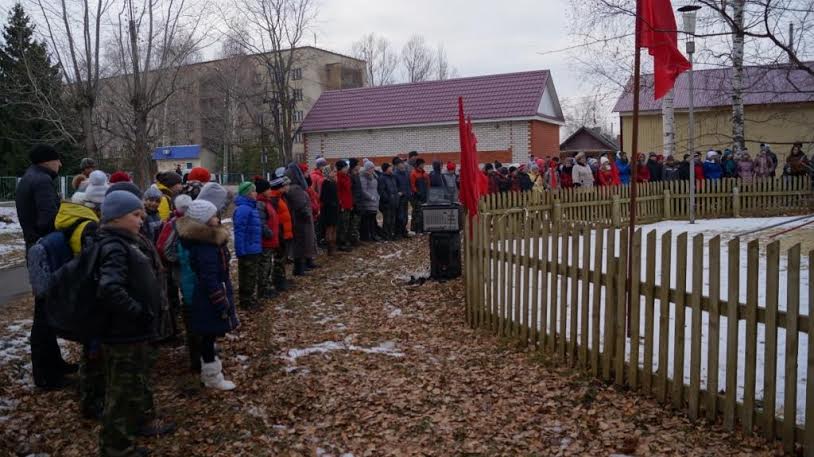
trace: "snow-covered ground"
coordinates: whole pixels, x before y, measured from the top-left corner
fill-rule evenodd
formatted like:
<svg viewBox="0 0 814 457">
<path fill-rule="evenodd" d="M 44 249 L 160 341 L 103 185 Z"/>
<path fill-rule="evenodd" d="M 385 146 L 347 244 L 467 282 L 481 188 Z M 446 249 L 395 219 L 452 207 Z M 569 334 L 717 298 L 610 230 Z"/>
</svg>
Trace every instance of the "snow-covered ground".
<svg viewBox="0 0 814 457">
<path fill-rule="evenodd" d="M 22 230 L 17 215 L 15 206 L 0 206 L 0 269 L 16 266 L 24 263 L 25 244 L 22 235 Z M 9 219 L 11 222 L 4 222 Z"/>
<path fill-rule="evenodd" d="M 703 294 L 708 297 L 710 272 L 708 242 L 714 236 L 721 235 L 720 293 L 722 301 L 727 300 L 728 288 L 727 242 L 740 233 L 791 220 L 796 218 L 755 218 L 741 219 L 698 220 L 695 225 L 684 222 L 669 221 L 643 226 L 642 259 L 646 256 L 646 235 L 653 230 L 657 232 L 656 255 L 656 283 L 661 284 L 661 235 L 672 230 L 672 265 L 670 283 L 672 288 L 676 288 L 678 260 L 677 239 L 679 234 L 686 232 L 688 236 L 686 290 L 692 291 L 692 238 L 699 233 L 704 235 L 704 249 Z M 786 310 L 788 291 L 787 285 L 788 265 L 787 250 L 792 244 L 801 243 L 804 250 L 801 259 L 800 284 L 800 313 L 807 316 L 809 308 L 809 265 L 807 251 L 814 248 L 814 224 L 774 238 L 772 236 L 782 231 L 809 222 L 813 218 L 804 220 L 741 238 L 739 303 L 746 303 L 747 279 L 747 243 L 755 238 L 760 240 L 758 303 L 763 308 L 766 302 L 766 245 L 778 238 L 781 242 L 778 301 L 779 309 Z M 798 340 L 797 409 L 797 422 L 802 423 L 804 416 L 808 337 L 801 332 Z M 773 355 L 777 363 L 777 414 L 781 417 L 785 380 L 785 369 L 784 365 L 786 345 L 785 329 L 778 329 L 777 354 Z M 763 399 L 765 347 L 765 329 L 763 324 L 758 324 L 756 398 Z M 742 401 L 743 393 L 746 337 L 744 321 L 739 321 L 738 362 L 738 399 Z M 719 368 L 718 385 L 720 390 L 725 387 L 725 381 L 727 318 L 720 317 Z M 692 310 L 685 307 L 684 382 L 689 384 Z M 707 383 L 708 313 L 702 313 L 701 387 L 705 388 Z M 673 343 L 675 336 L 675 305 L 670 305 L 668 376 L 673 377 Z M 644 335 L 646 300 L 642 297 L 640 304 L 640 335 Z M 571 280 L 566 286 L 567 296 L 566 328 L 570 328 L 570 312 Z M 559 295 L 562 285 L 558 280 L 553 285 L 548 274 L 547 299 L 552 287 L 556 287 Z M 654 322 L 658 324 L 660 303 L 656 298 L 654 306 Z M 583 252 L 580 239 L 580 249 L 576 256 L 569 256 L 581 265 Z M 523 290 L 525 277 L 521 276 L 512 282 Z M 659 338 L 658 325 L 654 325 L 654 345 L 658 347 Z M 604 326 L 604 305 L 600 311 L 600 334 Z M 590 255 L 592 268 L 595 243 L 592 236 Z M 643 366 L 643 339 L 639 352 L 639 365 Z M 654 351 L 654 371 L 659 366 L 658 353 Z M 539 322 L 537 326 L 545 326 L 550 333 L 550 322 Z M 538 289 L 542 290 L 543 278 L 541 274 L 538 278 Z M 511 290 L 510 309 L 513 309 L 514 290 Z M 619 248 L 619 231 L 616 235 L 616 253 Z M 520 253 L 519 243 L 509 248 Z M 646 271 L 642 266 L 641 277 L 645 281 Z M 588 302 L 592 301 L 593 291 L 590 287 Z M 579 292 L 582 282 L 577 281 L 576 287 Z M 557 329 L 563 316 L 558 315 Z M 603 255 L 603 264 L 608 255 L 606 251 Z M 630 345 L 628 340 L 626 349 L 629 355 Z M 561 262 L 563 245 L 559 250 Z"/>
</svg>

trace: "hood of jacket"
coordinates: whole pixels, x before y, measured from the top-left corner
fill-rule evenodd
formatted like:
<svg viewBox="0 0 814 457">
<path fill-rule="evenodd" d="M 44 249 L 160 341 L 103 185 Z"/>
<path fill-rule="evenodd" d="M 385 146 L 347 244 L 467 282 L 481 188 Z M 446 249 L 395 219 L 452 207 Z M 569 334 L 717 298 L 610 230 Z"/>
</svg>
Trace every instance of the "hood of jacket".
<svg viewBox="0 0 814 457">
<path fill-rule="evenodd" d="M 87 220 L 99 223 L 99 216 L 89 207 L 71 202 L 62 202 L 59 208 L 55 221 L 55 228 L 58 230 L 64 230 L 69 228 L 79 220 Z"/>
<path fill-rule="evenodd" d="M 298 185 L 304 189 L 308 187 L 304 176 L 300 168 L 296 162 L 292 162 L 288 165 L 286 173 L 291 180 L 293 185 L 294 184 Z"/>
<path fill-rule="evenodd" d="M 182 217 L 176 220 L 175 226 L 180 238 L 206 244 L 211 244 L 220 246 L 227 242 L 229 238 L 229 231 L 223 226 L 213 227 L 199 222 L 187 217 Z"/>
</svg>

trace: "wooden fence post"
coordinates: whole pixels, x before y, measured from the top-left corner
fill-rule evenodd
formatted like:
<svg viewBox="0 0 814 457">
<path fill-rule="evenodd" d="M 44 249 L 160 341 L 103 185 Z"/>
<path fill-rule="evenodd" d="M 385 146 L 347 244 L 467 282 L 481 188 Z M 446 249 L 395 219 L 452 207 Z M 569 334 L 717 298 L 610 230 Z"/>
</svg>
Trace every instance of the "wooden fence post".
<svg viewBox="0 0 814 457">
<path fill-rule="evenodd" d="M 669 189 L 664 189 L 663 215 L 663 219 L 668 220 L 672 219 L 672 197 Z"/>
<path fill-rule="evenodd" d="M 562 206 L 561 201 L 557 198 L 554 199 L 553 208 L 553 214 L 552 218 L 554 222 L 554 223 L 559 224 L 562 222 Z"/>
<path fill-rule="evenodd" d="M 612 203 L 612 215 L 611 213 L 613 227 L 617 229 L 621 228 L 622 221 L 621 220 L 621 203 L 620 198 L 618 194 L 613 196 Z"/>
<path fill-rule="evenodd" d="M 733 217 L 740 217 L 741 209 L 741 205 L 740 192 L 739 187 L 733 187 Z"/>
</svg>

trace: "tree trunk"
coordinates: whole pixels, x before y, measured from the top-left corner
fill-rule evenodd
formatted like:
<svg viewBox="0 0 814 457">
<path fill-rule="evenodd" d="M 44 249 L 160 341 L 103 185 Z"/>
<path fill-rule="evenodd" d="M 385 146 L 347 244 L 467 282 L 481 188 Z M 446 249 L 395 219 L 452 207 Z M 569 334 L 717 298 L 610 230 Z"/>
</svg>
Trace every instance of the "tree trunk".
<svg viewBox="0 0 814 457">
<path fill-rule="evenodd" d="M 85 152 L 85 156 L 100 160 L 97 156 L 98 148 L 96 141 L 93 120 L 93 109 L 90 107 L 84 107 L 80 109 L 80 114 L 82 121 L 82 132 L 84 137 L 83 140 Z"/>
<path fill-rule="evenodd" d="M 741 152 L 745 147 L 744 111 L 743 98 L 743 76 L 744 70 L 743 66 L 744 54 L 744 20 L 745 0 L 735 0 L 733 3 L 733 23 L 732 27 L 733 37 L 732 62 L 733 67 L 732 90 L 732 140 L 735 153 Z"/>
<path fill-rule="evenodd" d="M 675 127 L 674 104 L 674 90 L 672 89 L 662 98 L 662 106 L 663 140 L 663 150 L 665 157 L 675 155 Z"/>
<path fill-rule="evenodd" d="M 134 131 L 134 161 L 135 173 L 134 180 L 137 185 L 145 188 L 152 182 L 152 162 L 147 141 L 147 118 L 146 114 L 140 113 L 136 113 Z"/>
</svg>

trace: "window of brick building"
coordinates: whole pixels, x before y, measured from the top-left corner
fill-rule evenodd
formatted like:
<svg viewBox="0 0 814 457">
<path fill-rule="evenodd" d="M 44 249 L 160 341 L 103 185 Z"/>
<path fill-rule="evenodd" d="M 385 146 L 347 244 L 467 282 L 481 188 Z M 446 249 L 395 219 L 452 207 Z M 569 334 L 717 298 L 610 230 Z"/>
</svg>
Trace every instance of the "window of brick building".
<svg viewBox="0 0 814 457">
<path fill-rule="evenodd" d="M 302 122 L 302 121 L 304 117 L 303 111 L 294 111 L 293 115 L 294 119 L 294 122 Z"/>
<path fill-rule="evenodd" d="M 293 68 L 291 72 L 291 79 L 294 80 L 301 80 L 302 78 L 302 68 Z"/>
<path fill-rule="evenodd" d="M 293 97 L 295 101 L 302 101 L 303 99 L 303 90 L 301 89 L 294 89 L 293 92 Z"/>
</svg>

